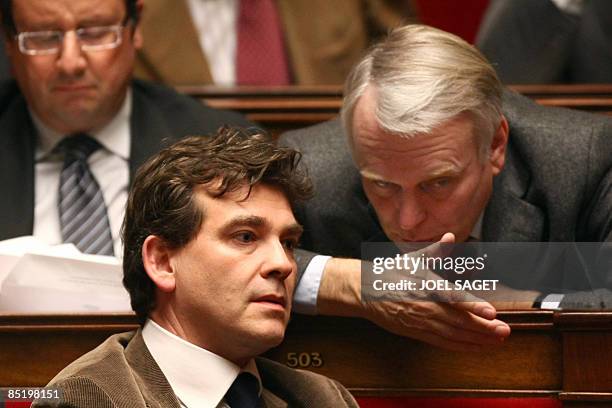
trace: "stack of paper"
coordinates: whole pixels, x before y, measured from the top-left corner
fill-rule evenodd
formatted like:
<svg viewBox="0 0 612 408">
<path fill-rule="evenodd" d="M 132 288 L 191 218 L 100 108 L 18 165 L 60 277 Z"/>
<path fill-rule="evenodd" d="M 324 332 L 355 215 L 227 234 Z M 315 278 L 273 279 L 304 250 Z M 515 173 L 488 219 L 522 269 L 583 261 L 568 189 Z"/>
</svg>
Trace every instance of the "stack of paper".
<svg viewBox="0 0 612 408">
<path fill-rule="evenodd" d="M 0 242 L 0 312 L 37 313 L 106 312 L 126 312 L 131 311 L 129 296 L 122 284 L 123 273 L 120 260 L 113 257 L 83 254 L 71 244 L 50 246 L 31 237 L 21 237 Z"/>
</svg>

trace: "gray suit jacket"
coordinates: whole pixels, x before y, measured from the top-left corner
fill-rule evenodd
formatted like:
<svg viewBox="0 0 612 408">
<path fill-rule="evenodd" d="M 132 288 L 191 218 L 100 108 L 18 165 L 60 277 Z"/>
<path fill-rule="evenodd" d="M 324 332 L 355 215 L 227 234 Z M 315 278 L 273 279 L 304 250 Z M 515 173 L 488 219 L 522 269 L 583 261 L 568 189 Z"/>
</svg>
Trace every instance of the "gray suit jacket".
<svg viewBox="0 0 612 408">
<path fill-rule="evenodd" d="M 37 134 L 30 116 L 25 99 L 14 81 L 0 83 L 0 165 L 2 169 L 0 175 L 0 240 L 32 234 L 34 222 L 34 159 Z M 133 81 L 132 114 L 130 120 L 131 139 L 130 154 L 130 179 L 138 167 L 150 156 L 158 151 L 167 141 L 194 134 L 208 134 L 215 131 L 224 124 L 245 125 L 250 124 L 245 118 L 234 112 L 221 111 L 206 107 L 194 100 L 165 87 L 142 81 Z"/>
<path fill-rule="evenodd" d="M 612 235 L 612 120 L 606 117 L 568 110 L 541 107 L 527 98 L 511 92 L 505 92 L 503 109 L 511 127 L 505 168 L 494 180 L 494 189 L 483 218 L 483 241 L 497 242 L 534 241 L 611 241 Z M 305 228 L 302 247 L 306 250 L 299 253 L 297 259 L 303 269 L 315 252 L 334 256 L 360 258 L 360 243 L 387 241 L 374 212 L 363 191 L 358 173 L 351 159 L 340 122 L 336 120 L 282 135 L 281 142 L 303 152 L 303 162 L 307 167 L 315 185 L 315 197 L 296 211 Z M 602 303 L 600 296 L 584 298 L 578 294 L 566 296 L 566 305 L 578 303 L 585 307 L 601 307 Z M 561 277 L 542 272 L 542 279 L 551 285 Z M 605 279 L 605 286 L 610 287 L 612 272 Z"/>
<path fill-rule="evenodd" d="M 81 357 L 64 369 L 49 383 L 48 387 L 57 387 L 62 391 L 63 397 L 60 401 L 48 400 L 35 402 L 32 407 L 133 408 L 141 407 L 154 408 L 181 408 L 171 387 L 143 341 L 141 330 L 113 335 L 95 349 Z M 354 399 L 342 385 L 330 379 L 314 373 L 292 369 L 263 358 L 257 358 L 256 362 L 262 381 L 263 386 L 261 407 L 268 408 L 303 407 L 358 407 Z"/>
</svg>

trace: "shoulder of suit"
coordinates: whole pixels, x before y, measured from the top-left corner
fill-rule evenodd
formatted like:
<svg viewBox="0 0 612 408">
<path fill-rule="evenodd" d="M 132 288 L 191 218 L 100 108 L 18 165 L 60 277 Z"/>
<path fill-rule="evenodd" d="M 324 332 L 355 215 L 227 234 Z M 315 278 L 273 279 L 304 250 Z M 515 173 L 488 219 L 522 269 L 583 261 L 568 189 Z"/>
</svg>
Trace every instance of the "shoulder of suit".
<svg viewBox="0 0 612 408">
<path fill-rule="evenodd" d="M 24 99 L 22 95 L 18 85 L 16 81 L 12 79 L 0 81 L 0 115 L 4 113 L 15 101 Z"/>
<path fill-rule="evenodd" d="M 564 129 L 583 128 L 588 126 L 600 124 L 608 124 L 612 123 L 612 119 L 608 116 L 566 108 L 546 106 L 539 104 L 530 98 L 507 89 L 503 93 L 503 105 L 502 110 L 509 122 L 511 127 L 515 126 L 554 127 Z"/>
<path fill-rule="evenodd" d="M 170 116 L 179 121 L 184 118 L 204 124 L 209 128 L 213 130 L 222 125 L 252 126 L 252 123 L 243 115 L 237 112 L 217 109 L 210 107 L 190 96 L 182 94 L 167 86 L 149 81 L 134 79 L 132 83 L 134 94 L 134 103 L 144 100 L 157 107 L 159 111 Z"/>
<path fill-rule="evenodd" d="M 137 79 L 134 79 L 132 83 L 133 92 L 136 99 L 141 98 L 153 102 L 158 106 L 165 109 L 173 107 L 176 109 L 201 110 L 211 109 L 200 103 L 192 97 L 182 94 L 171 88 L 165 85 L 149 81 Z"/>
<path fill-rule="evenodd" d="M 339 383 L 325 376 L 309 371 L 290 368 L 269 359 L 258 357 L 256 360 L 264 388 L 265 388 L 289 401 L 294 398 L 304 401 L 311 398 L 310 402 L 323 403 L 328 403 L 328 406 L 345 406 L 340 403 L 353 399 L 349 395 L 348 391 Z"/>
<path fill-rule="evenodd" d="M 118 367 L 123 364 L 127 366 L 124 353 L 127 346 L 136 333 L 135 331 L 116 334 L 111 336 L 94 349 L 80 357 L 71 363 L 61 371 L 51 380 L 50 384 L 57 383 L 72 378 L 79 377 L 83 378 L 85 377 L 93 379 L 95 381 L 98 377 L 103 376 L 113 369 Z"/>
<path fill-rule="evenodd" d="M 553 151 L 572 151 L 575 155 L 581 153 L 586 155 L 593 146 L 598 146 L 609 142 L 609 137 L 612 130 L 612 119 L 604 115 L 564 108 L 543 106 L 524 96 L 511 92 L 505 92 L 503 102 L 503 111 L 508 121 L 510 130 L 510 143 L 541 155 L 547 156 Z"/>
<path fill-rule="evenodd" d="M 340 119 L 334 119 L 307 127 L 290 131 L 281 135 L 279 140 L 281 144 L 292 146 L 300 147 L 305 150 L 330 149 L 330 148 L 337 149 L 346 147 L 346 142 L 343 128 Z"/>
</svg>

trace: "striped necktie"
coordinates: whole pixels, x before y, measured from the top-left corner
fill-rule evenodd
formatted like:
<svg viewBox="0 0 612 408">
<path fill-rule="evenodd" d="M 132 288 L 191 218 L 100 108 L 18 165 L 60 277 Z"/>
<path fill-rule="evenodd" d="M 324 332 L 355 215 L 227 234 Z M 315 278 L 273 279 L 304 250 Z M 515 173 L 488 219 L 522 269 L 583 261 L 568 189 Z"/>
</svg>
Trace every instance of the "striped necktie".
<svg viewBox="0 0 612 408">
<path fill-rule="evenodd" d="M 259 403 L 259 392 L 258 394 L 259 386 L 258 381 L 254 375 L 242 371 L 234 381 L 225 396 L 224 401 L 232 408 L 256 408 Z"/>
<path fill-rule="evenodd" d="M 59 210 L 61 231 L 63 242 L 72 243 L 83 253 L 106 255 L 113 255 L 113 244 L 107 212 L 101 190 L 88 165 L 87 160 L 90 154 L 102 147 L 97 141 L 85 134 L 77 134 L 65 138 L 58 144 L 57 151 L 63 154 L 64 162 L 60 177 L 59 196 Z"/>
</svg>

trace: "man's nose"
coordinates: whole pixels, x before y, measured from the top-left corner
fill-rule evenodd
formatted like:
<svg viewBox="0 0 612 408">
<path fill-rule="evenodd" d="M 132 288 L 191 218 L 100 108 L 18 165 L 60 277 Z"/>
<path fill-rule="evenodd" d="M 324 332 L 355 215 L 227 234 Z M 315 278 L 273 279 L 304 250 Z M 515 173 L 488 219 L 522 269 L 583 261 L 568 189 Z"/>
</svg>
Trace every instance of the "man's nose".
<svg viewBox="0 0 612 408">
<path fill-rule="evenodd" d="M 76 34 L 74 31 L 69 31 L 65 33 L 61 46 L 57 62 L 59 68 L 62 73 L 68 76 L 77 76 L 83 72 L 87 66 L 87 62 Z"/>
<path fill-rule="evenodd" d="M 278 241 L 274 241 L 269 244 L 265 255 L 266 257 L 265 266 L 262 270 L 261 274 L 265 278 L 271 277 L 272 275 L 281 280 L 285 280 L 293 271 L 295 267 L 295 263 L 282 242 Z"/>
<path fill-rule="evenodd" d="M 403 193 L 400 198 L 398 211 L 399 215 L 399 227 L 403 230 L 407 231 L 411 230 L 423 222 L 426 217 L 426 208 L 423 206 L 418 197 L 410 193 Z"/>
</svg>

